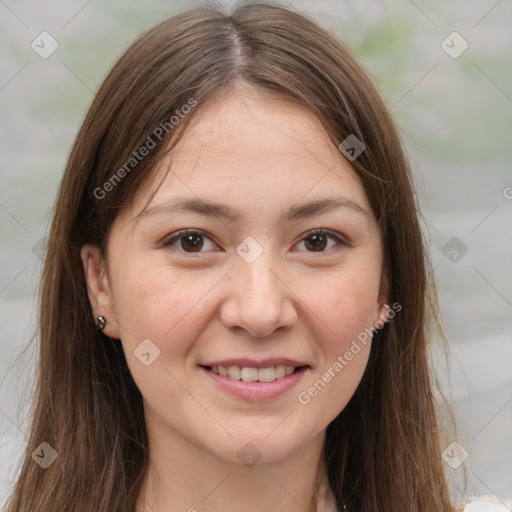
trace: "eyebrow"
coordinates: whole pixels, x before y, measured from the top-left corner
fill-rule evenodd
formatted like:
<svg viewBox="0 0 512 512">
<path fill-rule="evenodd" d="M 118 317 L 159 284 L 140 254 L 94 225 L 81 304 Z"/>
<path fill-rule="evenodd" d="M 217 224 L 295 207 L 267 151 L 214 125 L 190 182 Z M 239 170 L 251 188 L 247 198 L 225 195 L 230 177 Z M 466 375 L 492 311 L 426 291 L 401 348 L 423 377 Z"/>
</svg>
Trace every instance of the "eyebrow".
<svg viewBox="0 0 512 512">
<path fill-rule="evenodd" d="M 139 218 L 143 218 L 162 213 L 169 213 L 177 211 L 189 211 L 206 216 L 213 216 L 233 222 L 237 219 L 241 212 L 226 205 L 218 203 L 205 201 L 197 198 L 178 198 L 149 207 L 136 216 Z M 369 212 L 356 203 L 346 198 L 325 198 L 327 199 L 316 200 L 306 203 L 293 205 L 284 216 L 284 221 L 291 221 L 303 218 L 306 218 L 338 208 L 348 208 L 358 213 L 366 216 L 370 216 Z"/>
</svg>

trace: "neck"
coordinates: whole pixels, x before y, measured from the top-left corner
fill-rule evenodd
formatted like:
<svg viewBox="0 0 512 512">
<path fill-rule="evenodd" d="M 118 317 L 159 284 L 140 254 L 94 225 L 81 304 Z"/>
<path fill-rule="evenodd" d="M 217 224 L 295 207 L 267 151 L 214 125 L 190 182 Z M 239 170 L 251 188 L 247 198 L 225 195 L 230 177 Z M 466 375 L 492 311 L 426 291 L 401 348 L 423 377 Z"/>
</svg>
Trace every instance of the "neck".
<svg viewBox="0 0 512 512">
<path fill-rule="evenodd" d="M 195 445 L 176 433 L 168 431 L 162 440 L 148 434 L 150 445 L 150 463 L 136 508 L 136 512 L 162 512 L 172 510 L 191 512 L 213 512 L 221 510 L 242 510 L 246 512 L 295 512 L 299 510 L 306 512 L 317 512 L 317 490 L 327 482 L 323 455 L 325 432 L 284 459 L 267 463 L 258 463 L 250 467 L 236 461 L 220 459 L 200 446 Z"/>
</svg>

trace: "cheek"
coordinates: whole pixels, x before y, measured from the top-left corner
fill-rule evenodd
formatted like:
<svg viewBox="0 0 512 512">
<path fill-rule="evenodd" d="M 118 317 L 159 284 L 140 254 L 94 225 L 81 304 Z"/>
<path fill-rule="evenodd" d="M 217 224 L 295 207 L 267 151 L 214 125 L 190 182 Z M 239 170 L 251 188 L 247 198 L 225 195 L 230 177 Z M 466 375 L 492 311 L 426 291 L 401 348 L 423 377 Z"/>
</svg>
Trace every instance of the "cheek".
<svg viewBox="0 0 512 512">
<path fill-rule="evenodd" d="M 121 328 L 122 345 L 130 372 L 145 400 L 153 409 L 158 410 L 171 399 L 177 404 L 187 397 L 179 383 L 185 384 L 187 376 L 184 365 L 187 360 L 187 355 L 211 318 L 205 309 L 208 304 L 208 292 L 219 279 L 207 276 L 203 279 L 191 279 L 189 274 L 172 271 L 154 265 L 152 271 L 133 268 L 126 272 L 122 280 L 123 286 L 118 288 L 118 298 L 116 310 Z"/>
<path fill-rule="evenodd" d="M 309 293 L 306 303 L 317 346 L 319 364 L 301 388 L 297 397 L 299 403 L 306 408 L 305 412 L 320 425 L 328 424 L 342 411 L 353 395 L 358 386 L 366 368 L 370 352 L 372 335 L 370 328 L 374 322 L 375 308 L 379 290 L 379 266 L 366 266 L 362 265 L 338 272 L 335 278 L 317 280 L 318 284 L 324 283 L 324 286 L 317 287 L 315 293 Z"/>
<path fill-rule="evenodd" d="M 331 369 L 340 374 L 342 369 L 344 378 L 358 378 L 363 372 L 367 362 L 371 338 L 371 328 L 374 322 L 375 306 L 378 292 L 378 288 L 368 274 L 364 271 L 354 272 L 346 273 L 323 293 L 315 297 L 315 302 L 311 304 L 311 309 L 316 315 L 316 336 L 318 347 L 322 352 L 325 370 Z M 343 369 L 335 364 L 341 357 Z"/>
<path fill-rule="evenodd" d="M 297 396 L 298 403 L 305 408 L 304 412 L 310 418 L 314 418 L 318 428 L 323 428 L 336 418 L 349 402 L 358 387 L 367 365 L 371 346 L 371 342 L 363 343 L 356 340 L 350 343 L 342 349 L 337 351 L 329 360 L 325 367 L 318 370 L 306 384 L 302 387 Z"/>
<path fill-rule="evenodd" d="M 358 267 L 347 268 L 336 273 L 315 278 L 313 283 L 304 281 L 301 293 L 310 312 L 311 319 L 316 317 L 316 322 L 325 332 L 322 338 L 330 341 L 327 345 L 341 350 L 346 342 L 374 324 L 378 298 L 380 274 L 377 266 L 356 266 Z"/>
<path fill-rule="evenodd" d="M 202 327 L 201 322 L 204 298 L 210 288 L 214 286 L 216 280 L 211 276 L 200 279 L 191 279 L 189 273 L 166 269 L 162 264 L 148 265 L 143 268 L 127 268 L 120 280 L 121 286 L 117 289 L 116 310 L 122 335 L 123 345 L 128 349 L 134 350 L 143 339 L 150 339 L 160 350 L 162 354 L 172 354 L 185 351 Z"/>
</svg>

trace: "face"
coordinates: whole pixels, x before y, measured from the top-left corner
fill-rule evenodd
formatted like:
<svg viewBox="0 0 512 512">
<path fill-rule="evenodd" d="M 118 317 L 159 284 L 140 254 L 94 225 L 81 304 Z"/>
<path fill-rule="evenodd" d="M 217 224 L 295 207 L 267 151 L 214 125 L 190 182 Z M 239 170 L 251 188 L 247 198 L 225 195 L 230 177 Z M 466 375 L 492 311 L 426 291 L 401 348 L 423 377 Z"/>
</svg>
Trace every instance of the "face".
<svg viewBox="0 0 512 512">
<path fill-rule="evenodd" d="M 144 400 L 147 427 L 150 435 L 178 439 L 223 460 L 239 462 L 243 456 L 256 454 L 263 463 L 279 460 L 323 436 L 327 425 L 341 412 L 356 390 L 367 363 L 372 339 L 361 335 L 383 318 L 385 297 L 381 285 L 382 249 L 379 229 L 360 180 L 312 114 L 290 103 L 248 88 L 225 94 L 208 105 L 204 104 L 178 144 L 137 191 L 132 206 L 122 209 L 112 228 L 107 247 L 108 263 L 94 246 L 83 246 L 82 255 L 93 312 L 107 317 L 106 335 L 121 339 L 129 368 Z M 144 214 L 140 214 L 170 165 L 170 170 Z"/>
</svg>

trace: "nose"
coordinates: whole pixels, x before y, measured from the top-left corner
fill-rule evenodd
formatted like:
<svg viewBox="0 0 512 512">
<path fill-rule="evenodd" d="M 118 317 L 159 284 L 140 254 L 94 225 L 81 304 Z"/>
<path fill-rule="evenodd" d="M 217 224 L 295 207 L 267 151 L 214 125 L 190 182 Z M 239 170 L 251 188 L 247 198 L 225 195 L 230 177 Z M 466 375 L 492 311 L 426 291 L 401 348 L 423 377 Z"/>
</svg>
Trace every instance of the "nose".
<svg viewBox="0 0 512 512">
<path fill-rule="evenodd" d="M 222 323 L 231 330 L 244 331 L 254 337 L 267 337 L 280 328 L 292 327 L 297 320 L 298 316 L 295 304 L 294 294 L 285 279 L 282 269 L 276 265 L 269 251 L 264 251 L 260 257 L 251 263 L 238 259 L 228 275 L 229 289 L 229 295 L 223 302 L 221 307 L 220 316 Z"/>
</svg>

